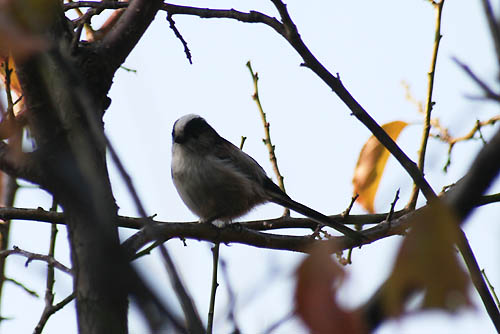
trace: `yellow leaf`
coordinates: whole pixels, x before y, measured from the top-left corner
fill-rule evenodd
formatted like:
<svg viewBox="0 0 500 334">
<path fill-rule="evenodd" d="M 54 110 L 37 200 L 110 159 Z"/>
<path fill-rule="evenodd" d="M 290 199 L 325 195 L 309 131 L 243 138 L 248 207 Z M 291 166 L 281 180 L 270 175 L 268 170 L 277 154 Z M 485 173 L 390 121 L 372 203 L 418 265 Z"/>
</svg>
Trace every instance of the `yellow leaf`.
<svg viewBox="0 0 500 334">
<path fill-rule="evenodd" d="M 413 217 L 411 224 L 412 228 L 405 239 L 398 253 L 394 267 L 383 292 L 383 303 L 386 314 L 397 316 L 404 312 L 405 305 L 411 295 L 417 292 L 423 292 L 423 302 L 420 308 L 437 308 L 455 312 L 460 307 L 470 304 L 468 293 L 470 281 L 468 276 L 458 261 L 455 245 L 458 240 L 460 231 L 457 219 L 449 208 L 440 201 L 436 200 L 427 208 Z"/>
<path fill-rule="evenodd" d="M 357 202 L 363 206 L 370 213 L 374 213 L 374 199 L 386 164 L 389 156 L 388 150 L 372 135 L 364 145 L 360 153 L 356 167 L 354 171 L 353 183 L 354 187 L 354 193 L 359 195 Z M 381 126 L 393 140 L 396 140 L 400 133 L 409 124 L 402 121 L 394 121 Z"/>
</svg>

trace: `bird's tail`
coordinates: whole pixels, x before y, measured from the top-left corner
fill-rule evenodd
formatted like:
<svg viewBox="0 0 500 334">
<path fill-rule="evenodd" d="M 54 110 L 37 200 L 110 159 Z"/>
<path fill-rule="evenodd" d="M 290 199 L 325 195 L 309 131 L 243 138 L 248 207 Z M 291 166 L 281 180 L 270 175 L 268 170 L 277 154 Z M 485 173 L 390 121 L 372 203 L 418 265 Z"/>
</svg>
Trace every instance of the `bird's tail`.
<svg viewBox="0 0 500 334">
<path fill-rule="evenodd" d="M 317 222 L 328 226 L 333 228 L 354 240 L 355 241 L 361 241 L 367 238 L 360 233 L 351 229 L 340 223 L 333 220 L 319 212 L 312 209 L 291 199 L 290 197 L 286 196 L 281 196 L 281 194 L 273 194 L 270 201 L 290 209 L 296 212 L 304 215 Z"/>
</svg>

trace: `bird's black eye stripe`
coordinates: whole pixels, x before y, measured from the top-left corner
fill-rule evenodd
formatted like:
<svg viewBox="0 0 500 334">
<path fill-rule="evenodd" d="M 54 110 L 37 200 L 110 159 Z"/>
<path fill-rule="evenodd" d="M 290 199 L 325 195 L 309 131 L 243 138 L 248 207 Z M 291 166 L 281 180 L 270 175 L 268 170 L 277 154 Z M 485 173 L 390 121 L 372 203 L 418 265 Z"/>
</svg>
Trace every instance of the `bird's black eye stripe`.
<svg viewBox="0 0 500 334">
<path fill-rule="evenodd" d="M 194 118 L 187 123 L 184 129 L 184 135 L 186 138 L 190 137 L 197 138 L 201 133 L 206 132 L 206 131 L 211 129 L 207 122 L 202 118 L 200 117 L 196 117 L 198 118 Z"/>
</svg>

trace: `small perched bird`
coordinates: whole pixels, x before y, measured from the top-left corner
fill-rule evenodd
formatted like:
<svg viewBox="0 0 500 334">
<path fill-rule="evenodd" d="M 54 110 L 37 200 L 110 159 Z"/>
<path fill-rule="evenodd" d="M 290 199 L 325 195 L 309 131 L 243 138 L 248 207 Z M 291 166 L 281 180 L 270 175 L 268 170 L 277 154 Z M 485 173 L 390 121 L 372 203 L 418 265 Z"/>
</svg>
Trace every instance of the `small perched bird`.
<svg viewBox="0 0 500 334">
<path fill-rule="evenodd" d="M 217 220 L 228 222 L 246 213 L 257 205 L 267 202 L 273 202 L 309 217 L 315 221 L 333 228 L 355 240 L 362 240 L 364 236 L 314 210 L 294 201 L 277 186 L 266 174 L 263 168 L 250 156 L 222 137 L 200 116 L 193 114 L 188 114 L 178 119 L 174 124 L 172 134 L 173 141 L 171 170 L 174 184 L 181 198 L 190 210 L 199 217 L 202 222 L 210 222 Z"/>
</svg>

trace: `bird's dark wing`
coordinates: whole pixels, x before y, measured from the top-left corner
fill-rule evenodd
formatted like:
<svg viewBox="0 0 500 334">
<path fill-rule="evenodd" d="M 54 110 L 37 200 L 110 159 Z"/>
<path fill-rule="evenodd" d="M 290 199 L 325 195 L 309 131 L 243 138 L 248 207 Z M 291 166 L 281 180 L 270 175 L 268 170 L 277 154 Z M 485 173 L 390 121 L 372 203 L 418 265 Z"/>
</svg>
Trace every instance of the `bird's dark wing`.
<svg viewBox="0 0 500 334">
<path fill-rule="evenodd" d="M 217 159 L 231 167 L 235 170 L 244 175 L 249 179 L 259 183 L 263 187 L 267 188 L 267 183 L 270 183 L 279 189 L 267 176 L 264 170 L 254 159 L 224 138 L 220 137 L 220 140 L 215 144 L 214 153 Z"/>
<path fill-rule="evenodd" d="M 220 138 L 215 145 L 214 151 L 215 156 L 225 165 L 246 176 L 252 182 L 257 182 L 265 191 L 268 197 L 268 200 L 302 214 L 320 223 L 331 227 L 346 235 L 356 241 L 360 241 L 366 238 L 358 232 L 353 230 L 306 206 L 294 201 L 277 186 L 266 174 L 264 170 L 253 158 L 228 141 L 221 137 Z"/>
</svg>

